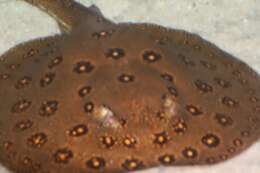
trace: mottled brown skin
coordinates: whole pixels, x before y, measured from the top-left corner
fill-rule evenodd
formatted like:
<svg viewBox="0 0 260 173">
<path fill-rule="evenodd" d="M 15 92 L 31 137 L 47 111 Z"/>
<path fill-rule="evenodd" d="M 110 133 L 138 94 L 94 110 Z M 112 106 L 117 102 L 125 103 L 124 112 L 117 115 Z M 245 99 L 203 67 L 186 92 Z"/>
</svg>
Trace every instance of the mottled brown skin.
<svg viewBox="0 0 260 173">
<path fill-rule="evenodd" d="M 70 0 L 62 1 L 38 0 L 26 1 L 46 10 L 56 18 L 64 32 L 62 35 L 29 41 L 10 50 L 0 57 L 0 95 L 1 99 L 0 108 L 0 162 L 13 171 L 19 173 L 51 173 L 116 172 L 120 173 L 163 165 L 167 166 L 180 165 L 201 165 L 218 163 L 234 156 L 243 151 L 260 137 L 260 126 L 259 115 L 260 83 L 259 76 L 249 66 L 196 35 L 181 31 L 148 24 L 115 24 L 105 19 L 95 7 L 86 8 Z M 101 116 L 102 109 L 107 111 L 104 117 Z"/>
</svg>

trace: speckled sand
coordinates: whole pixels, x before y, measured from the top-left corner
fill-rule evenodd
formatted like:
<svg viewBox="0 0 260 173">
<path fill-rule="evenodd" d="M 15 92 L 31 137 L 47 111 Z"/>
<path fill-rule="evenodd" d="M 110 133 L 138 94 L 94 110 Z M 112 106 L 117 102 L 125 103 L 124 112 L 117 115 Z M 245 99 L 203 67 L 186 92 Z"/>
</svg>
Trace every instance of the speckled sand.
<svg viewBox="0 0 260 173">
<path fill-rule="evenodd" d="M 228 52 L 243 60 L 249 64 L 260 73 L 260 0 L 79 0 L 87 5 L 95 3 L 107 17 L 117 22 L 125 21 L 140 22 L 150 22 L 198 33 L 203 37 L 209 40 Z M 18 0 L 0 0 L 0 55 L 17 44 L 30 39 L 47 36 L 53 34 L 58 34 L 59 30 L 55 22 L 46 14 Z M 220 173 L 230 172 L 235 173 L 260 173 L 260 141 L 237 157 L 224 163 L 215 166 L 195 167 L 159 168 L 140 172 L 149 173 Z M 0 168 L 0 173 L 9 173 L 4 168 Z"/>
</svg>

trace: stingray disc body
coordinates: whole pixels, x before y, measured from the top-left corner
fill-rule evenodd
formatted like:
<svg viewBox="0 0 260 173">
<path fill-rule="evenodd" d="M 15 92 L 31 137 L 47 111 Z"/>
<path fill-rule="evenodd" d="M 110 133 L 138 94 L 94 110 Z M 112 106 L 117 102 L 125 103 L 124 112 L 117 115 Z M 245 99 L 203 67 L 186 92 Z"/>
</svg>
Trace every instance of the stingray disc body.
<svg viewBox="0 0 260 173">
<path fill-rule="evenodd" d="M 243 151 L 259 138 L 260 133 L 259 76 L 249 66 L 196 35 L 181 31 L 148 24 L 115 24 L 105 19 L 95 7 L 86 8 L 72 1 L 27 0 L 27 2 L 45 9 L 56 17 L 65 34 L 31 41 L 17 46 L 1 56 L 0 67 L 0 135 L 0 162 L 16 173 L 29 173 L 38 172 L 42 173 L 125 172 L 149 168 L 161 165 L 167 166 L 182 165 L 200 165 L 217 163 L 228 159 Z"/>
</svg>

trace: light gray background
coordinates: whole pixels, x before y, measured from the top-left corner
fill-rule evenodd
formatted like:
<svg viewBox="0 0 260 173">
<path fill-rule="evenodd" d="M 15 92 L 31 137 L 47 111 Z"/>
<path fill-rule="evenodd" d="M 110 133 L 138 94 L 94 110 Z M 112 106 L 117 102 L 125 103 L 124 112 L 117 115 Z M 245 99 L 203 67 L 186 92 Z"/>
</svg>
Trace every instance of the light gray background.
<svg viewBox="0 0 260 173">
<path fill-rule="evenodd" d="M 214 43 L 223 49 L 241 59 L 249 64 L 260 73 L 260 0 L 78 0 L 86 5 L 94 3 L 101 9 L 105 16 L 117 22 L 125 21 L 140 22 L 151 22 L 174 28 L 182 29 L 197 33 Z M 27 4 L 18 0 L 0 0 L 0 54 L 19 43 L 31 39 L 59 33 L 58 25 L 48 15 L 40 11 L 36 8 L 33 8 Z M 260 173 L 260 140 L 255 145 L 237 157 L 226 162 L 215 166 L 195 167 L 159 168 L 143 171 L 143 173 L 202 173 L 223 173 L 227 172 L 238 173 Z M 0 167 L 0 173 L 8 173 L 5 169 Z"/>
</svg>

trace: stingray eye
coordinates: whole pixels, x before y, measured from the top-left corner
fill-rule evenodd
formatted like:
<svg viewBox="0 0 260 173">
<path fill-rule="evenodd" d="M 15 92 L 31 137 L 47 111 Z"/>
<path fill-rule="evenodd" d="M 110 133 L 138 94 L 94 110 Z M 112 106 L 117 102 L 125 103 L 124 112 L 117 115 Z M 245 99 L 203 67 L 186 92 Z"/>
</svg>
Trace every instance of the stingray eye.
<svg viewBox="0 0 260 173">
<path fill-rule="evenodd" d="M 74 65 L 74 69 L 73 71 L 79 74 L 85 73 L 89 73 L 93 71 L 94 67 L 89 61 L 81 61 L 79 62 Z"/>
<path fill-rule="evenodd" d="M 197 150 L 191 147 L 189 147 L 185 148 L 182 152 L 183 156 L 186 158 L 191 159 L 195 159 L 198 155 L 198 154 Z"/>
<path fill-rule="evenodd" d="M 158 158 L 159 162 L 163 165 L 171 165 L 175 163 L 175 156 L 174 155 L 166 154 L 164 155 L 163 155 Z"/>
<path fill-rule="evenodd" d="M 143 54 L 143 59 L 148 62 L 151 63 L 153 63 L 161 59 L 161 55 L 158 53 L 154 51 L 145 51 Z"/>
<path fill-rule="evenodd" d="M 129 159 L 125 160 L 125 161 L 122 165 L 122 167 L 128 171 L 132 171 L 140 169 L 144 166 L 142 161 L 139 160 L 135 158 L 131 158 L 133 159 Z"/>
<path fill-rule="evenodd" d="M 208 147 L 210 148 L 214 148 L 218 146 L 220 144 L 220 140 L 219 137 L 215 136 L 217 135 L 211 134 L 206 134 L 206 135 L 202 137 L 202 143 Z"/>
<path fill-rule="evenodd" d="M 87 167 L 92 168 L 90 169 L 94 169 L 98 170 L 96 169 L 101 169 L 105 167 L 106 163 L 104 159 L 101 157 L 93 157 L 86 162 Z"/>
<path fill-rule="evenodd" d="M 62 164 L 66 164 L 70 162 L 69 161 L 73 158 L 73 152 L 67 148 L 61 148 L 63 149 L 58 149 L 54 154 L 54 158 L 56 163 Z"/>
<path fill-rule="evenodd" d="M 125 51 L 121 48 L 112 48 L 108 49 L 108 50 L 105 55 L 107 58 L 111 58 L 115 60 L 117 60 L 124 57 L 125 55 Z"/>
</svg>

